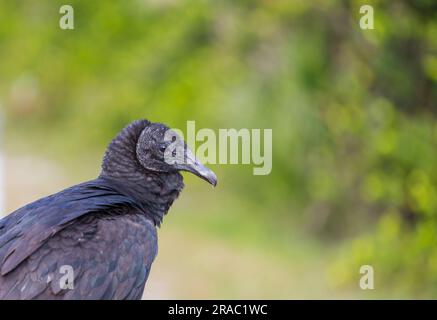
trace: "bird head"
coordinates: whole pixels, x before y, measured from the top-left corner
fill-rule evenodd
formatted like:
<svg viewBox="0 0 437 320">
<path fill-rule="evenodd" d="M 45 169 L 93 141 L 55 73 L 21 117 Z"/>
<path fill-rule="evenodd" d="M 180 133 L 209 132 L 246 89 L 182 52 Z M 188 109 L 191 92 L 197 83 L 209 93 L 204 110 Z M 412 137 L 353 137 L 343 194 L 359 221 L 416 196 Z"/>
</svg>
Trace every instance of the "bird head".
<svg viewBox="0 0 437 320">
<path fill-rule="evenodd" d="M 217 178 L 214 172 L 205 166 L 198 160 L 182 138 L 173 130 L 160 123 L 151 123 L 143 129 L 139 138 L 136 149 L 136 156 L 142 166 L 148 170 L 158 172 L 164 172 L 187 171 L 192 173 L 210 183 L 211 185 L 216 186 L 217 182 Z"/>
</svg>

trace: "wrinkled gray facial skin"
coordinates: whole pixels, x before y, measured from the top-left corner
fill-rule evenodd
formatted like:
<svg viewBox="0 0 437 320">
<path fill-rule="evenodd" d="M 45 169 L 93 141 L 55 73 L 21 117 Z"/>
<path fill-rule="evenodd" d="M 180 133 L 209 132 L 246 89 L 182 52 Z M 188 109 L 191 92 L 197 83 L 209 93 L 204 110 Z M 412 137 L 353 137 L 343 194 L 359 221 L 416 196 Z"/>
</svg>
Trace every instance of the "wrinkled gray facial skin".
<svg viewBox="0 0 437 320">
<path fill-rule="evenodd" d="M 217 178 L 213 171 L 208 168 L 198 161 L 191 150 L 181 138 L 175 132 L 164 125 L 159 123 L 153 123 L 145 128 L 141 134 L 137 144 L 137 157 L 140 163 L 145 169 L 158 172 L 188 171 L 205 180 L 214 186 L 217 184 Z"/>
</svg>

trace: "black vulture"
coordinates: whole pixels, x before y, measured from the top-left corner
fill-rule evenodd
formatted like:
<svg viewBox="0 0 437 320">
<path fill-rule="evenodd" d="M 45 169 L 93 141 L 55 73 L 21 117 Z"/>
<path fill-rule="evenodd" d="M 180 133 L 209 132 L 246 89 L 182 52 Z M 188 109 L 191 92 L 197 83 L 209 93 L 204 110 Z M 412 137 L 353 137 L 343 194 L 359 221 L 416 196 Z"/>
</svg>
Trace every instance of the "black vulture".
<svg viewBox="0 0 437 320">
<path fill-rule="evenodd" d="M 215 174 L 199 162 L 184 142 L 175 136 L 168 140 L 167 132 L 175 132 L 164 125 L 143 120 L 137 120 L 123 129 L 108 146 L 102 164 L 102 169 L 98 178 L 69 188 L 26 205 L 0 220 L 0 299 L 140 299 L 153 262 L 157 254 L 157 230 L 170 207 L 183 188 L 183 178 L 179 171 L 190 171 L 215 186 L 217 181 Z M 173 161 L 167 161 L 166 152 L 172 143 L 177 146 L 176 140 L 184 147 L 172 150 Z"/>
</svg>

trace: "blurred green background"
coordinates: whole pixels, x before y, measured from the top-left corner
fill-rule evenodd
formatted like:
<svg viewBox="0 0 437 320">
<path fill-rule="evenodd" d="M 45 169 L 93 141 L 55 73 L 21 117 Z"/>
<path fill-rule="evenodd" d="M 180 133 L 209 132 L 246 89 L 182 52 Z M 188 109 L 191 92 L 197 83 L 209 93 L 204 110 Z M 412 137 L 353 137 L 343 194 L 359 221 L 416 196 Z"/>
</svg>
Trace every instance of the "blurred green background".
<svg viewBox="0 0 437 320">
<path fill-rule="evenodd" d="M 212 165 L 219 178 L 219 186 L 214 190 L 198 179 L 186 175 L 186 188 L 167 216 L 160 231 L 160 252 L 152 270 L 145 298 L 437 298 L 437 2 L 432 0 L 380 1 L 203 0 L 67 1 L 74 8 L 75 30 L 61 30 L 59 9 L 64 1 L 17 1 L 1 0 L 0 5 L 0 102 L 5 119 L 6 179 L 8 212 L 34 199 L 96 176 L 105 146 L 121 128 L 134 119 L 145 118 L 184 130 L 187 120 L 196 120 L 196 128 L 273 128 L 273 170 L 269 176 L 252 176 L 252 166 Z M 375 290 L 361 290 L 359 268 L 364 264 L 373 266 L 375 271 Z M 360 7 L 366 3 L 374 7 L 375 30 L 359 29 Z"/>
</svg>

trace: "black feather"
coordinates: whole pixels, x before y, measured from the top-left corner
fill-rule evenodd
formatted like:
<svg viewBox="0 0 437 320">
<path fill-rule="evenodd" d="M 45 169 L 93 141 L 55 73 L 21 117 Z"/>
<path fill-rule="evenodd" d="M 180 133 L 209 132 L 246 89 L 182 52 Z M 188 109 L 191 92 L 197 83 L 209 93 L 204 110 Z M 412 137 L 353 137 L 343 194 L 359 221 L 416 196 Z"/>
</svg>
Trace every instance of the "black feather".
<svg viewBox="0 0 437 320">
<path fill-rule="evenodd" d="M 77 185 L 36 201 L 19 209 L 0 221 L 0 299 L 140 299 L 154 259 L 157 253 L 157 240 L 156 227 L 160 225 L 164 216 L 183 188 L 182 176 L 175 170 L 157 171 L 145 169 L 137 159 L 137 153 L 143 147 L 138 145 L 138 139 L 145 128 L 152 125 L 156 126 L 156 133 L 166 127 L 143 120 L 133 123 L 124 129 L 110 144 L 104 158 L 101 175 L 97 179 Z M 63 275 L 59 269 L 66 264 L 74 269 L 74 289 L 62 288 L 60 282 Z"/>
</svg>

